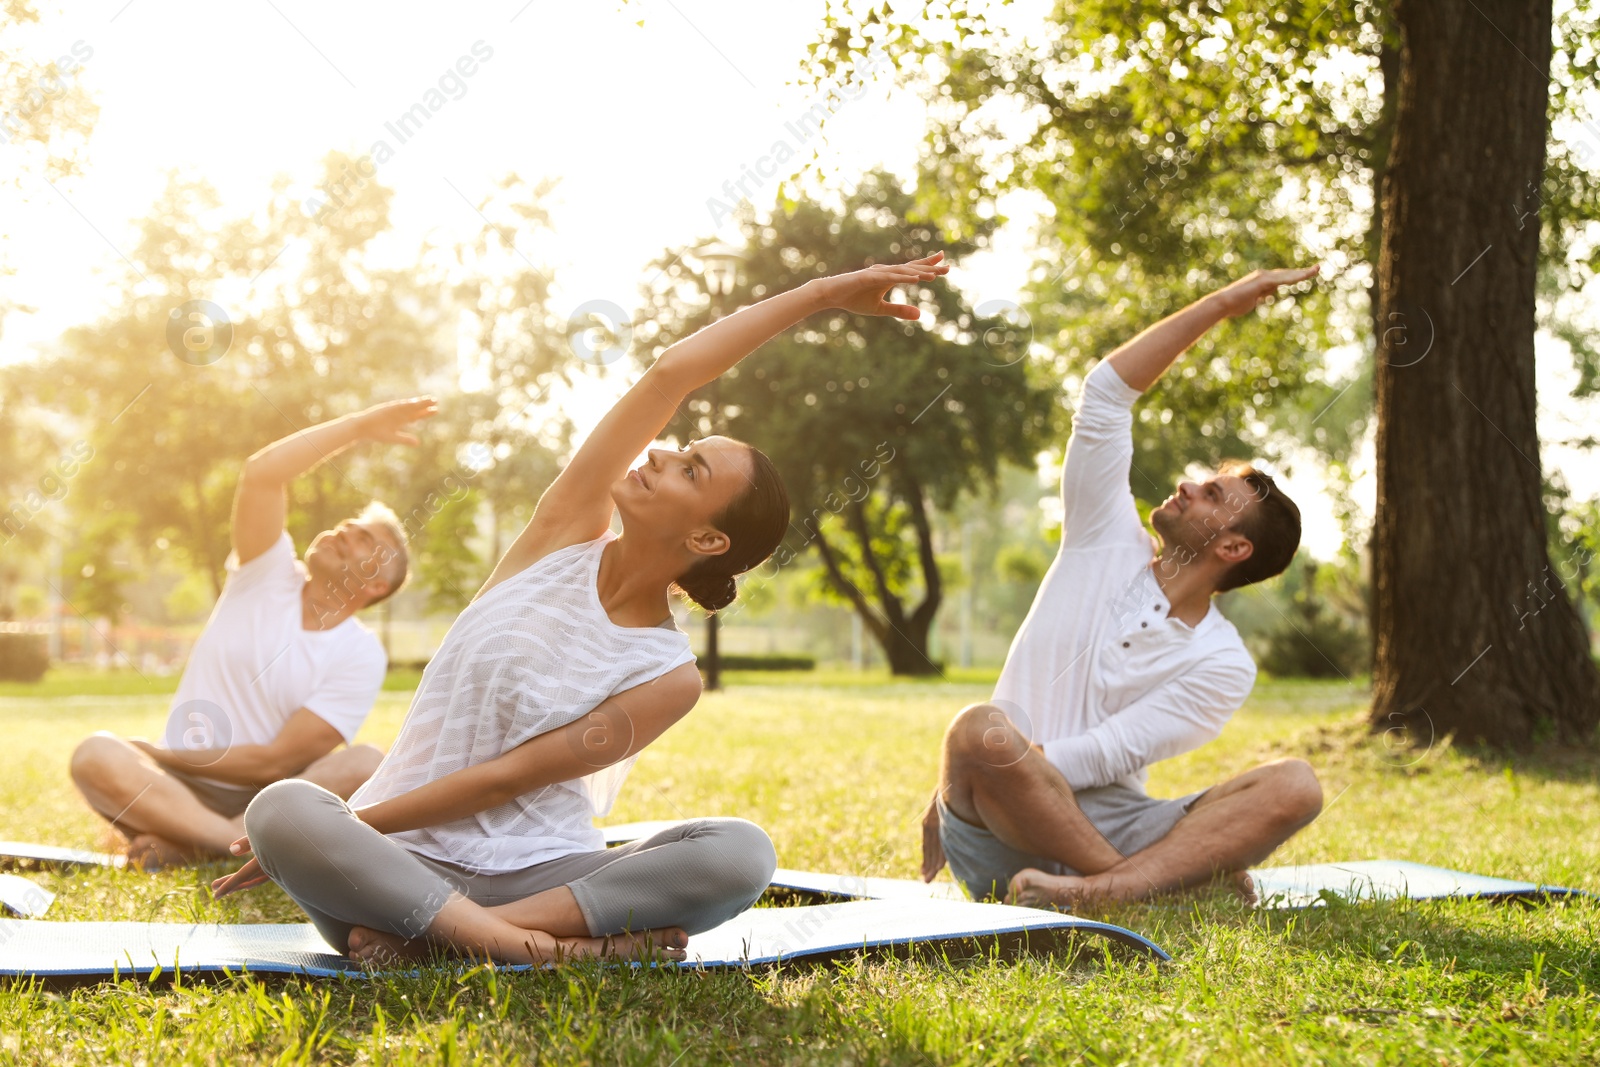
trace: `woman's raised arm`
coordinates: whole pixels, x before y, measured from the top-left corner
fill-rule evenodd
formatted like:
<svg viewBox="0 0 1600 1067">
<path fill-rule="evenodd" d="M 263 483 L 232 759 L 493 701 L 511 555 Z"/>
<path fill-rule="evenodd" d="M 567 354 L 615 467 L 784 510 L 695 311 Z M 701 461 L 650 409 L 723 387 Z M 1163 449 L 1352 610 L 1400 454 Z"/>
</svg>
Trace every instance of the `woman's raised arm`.
<svg viewBox="0 0 1600 1067">
<path fill-rule="evenodd" d="M 596 538 L 608 528 L 612 513 L 611 485 L 626 474 L 629 466 L 663 431 L 687 394 L 717 378 L 772 337 L 817 311 L 832 308 L 913 320 L 921 314 L 915 306 L 888 303 L 884 297 L 894 287 L 931 279 L 949 271 L 941 252 L 903 264 L 880 264 L 853 272 L 815 280 L 736 311 L 669 347 L 602 419 L 542 496 L 532 519 L 500 561 L 479 595 L 553 550 Z"/>
</svg>

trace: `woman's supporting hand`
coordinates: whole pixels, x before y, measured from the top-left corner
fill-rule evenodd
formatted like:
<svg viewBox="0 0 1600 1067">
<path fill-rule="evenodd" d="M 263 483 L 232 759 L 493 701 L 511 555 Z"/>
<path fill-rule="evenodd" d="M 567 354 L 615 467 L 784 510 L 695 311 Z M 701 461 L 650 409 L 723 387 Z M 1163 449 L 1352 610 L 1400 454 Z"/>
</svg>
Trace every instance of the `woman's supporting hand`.
<svg viewBox="0 0 1600 1067">
<path fill-rule="evenodd" d="M 269 876 L 261 868 L 257 859 L 251 858 L 244 866 L 231 874 L 214 880 L 210 885 L 215 900 L 232 893 L 251 889 L 270 880 Z M 230 846 L 230 851 L 235 855 L 249 855 L 253 852 L 247 836 L 240 838 Z"/>
<path fill-rule="evenodd" d="M 941 251 L 927 257 L 902 264 L 877 264 L 864 269 L 823 279 L 818 283 L 826 306 L 866 315 L 890 316 L 914 321 L 920 317 L 920 310 L 912 305 L 888 303 L 885 298 L 889 291 L 898 286 L 931 279 L 948 273 L 949 267 Z"/>
</svg>

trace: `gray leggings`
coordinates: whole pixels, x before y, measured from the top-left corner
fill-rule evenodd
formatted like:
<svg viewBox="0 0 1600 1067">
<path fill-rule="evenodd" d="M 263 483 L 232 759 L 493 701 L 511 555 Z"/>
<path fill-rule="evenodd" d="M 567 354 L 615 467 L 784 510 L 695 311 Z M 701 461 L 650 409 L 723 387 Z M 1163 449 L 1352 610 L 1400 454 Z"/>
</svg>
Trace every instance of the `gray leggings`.
<svg viewBox="0 0 1600 1067">
<path fill-rule="evenodd" d="M 447 901 L 456 893 L 485 906 L 510 903 L 562 885 L 571 890 L 593 937 L 677 925 L 692 934 L 711 929 L 750 907 L 768 886 L 777 862 L 768 834 L 753 823 L 737 818 L 702 818 L 681 823 L 643 839 L 616 848 L 563 856 L 517 872 L 479 874 L 413 853 L 360 820 L 344 800 L 309 781 L 290 779 L 271 784 L 258 794 L 245 813 L 245 828 L 260 866 L 306 913 L 330 946 L 346 952 L 351 928 L 359 925 L 409 938 L 421 937 Z"/>
</svg>

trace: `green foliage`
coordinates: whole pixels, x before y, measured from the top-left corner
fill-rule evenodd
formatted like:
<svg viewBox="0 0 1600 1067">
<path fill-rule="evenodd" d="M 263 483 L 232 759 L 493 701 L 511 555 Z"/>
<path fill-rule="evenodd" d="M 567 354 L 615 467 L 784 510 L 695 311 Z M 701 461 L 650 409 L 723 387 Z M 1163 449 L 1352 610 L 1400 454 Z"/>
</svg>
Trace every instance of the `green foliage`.
<svg viewBox="0 0 1600 1067">
<path fill-rule="evenodd" d="M 429 610 L 460 611 L 477 591 L 483 572 L 483 560 L 469 545 L 475 533 L 475 519 L 482 495 L 474 488 L 459 493 L 444 496 L 437 501 L 437 510 L 428 518 L 423 530 L 423 538 L 430 549 L 417 568 L 417 578 L 423 582 L 429 593 L 427 605 Z"/>
<path fill-rule="evenodd" d="M 1012 191 L 1036 191 L 1052 211 L 1037 235 L 1039 259 L 1027 304 L 1037 338 L 1072 376 L 1146 324 L 1254 267 L 1322 260 L 1325 272 L 1313 291 L 1206 338 L 1148 397 L 1136 429 L 1135 491 L 1146 503 L 1161 498 L 1185 465 L 1256 453 L 1272 459 L 1284 441 L 1309 444 L 1329 462 L 1336 484 L 1343 480 L 1371 416 L 1370 357 L 1343 381 L 1332 378 L 1321 354 L 1342 345 L 1372 351 L 1371 300 L 1382 220 L 1371 207 L 1388 155 L 1401 54 L 1388 3 L 1377 0 L 1226 0 L 1200 5 L 1133 4 L 1115 0 L 1055 4 L 1044 24 L 1014 28 L 999 8 L 977 13 L 955 4 L 893 6 L 864 0 L 832 0 L 807 68 L 812 82 L 845 79 L 878 48 L 895 60 L 899 81 L 929 101 L 930 121 L 919 166 L 918 207 L 952 234 L 977 237 L 993 225 L 1001 196 Z M 1520 209 L 1543 221 L 1543 325 L 1575 344 L 1582 394 L 1600 377 L 1592 338 L 1553 298 L 1580 290 L 1600 264 L 1600 252 L 1583 230 L 1600 216 L 1600 184 L 1591 169 L 1600 150 L 1600 126 L 1580 126 L 1600 64 L 1600 19 L 1589 5 L 1570 5 L 1558 16 L 1552 65 L 1552 136 L 1545 180 Z"/>
<path fill-rule="evenodd" d="M 1591 633 L 1600 614 L 1600 549 L 1600 499 L 1573 501 L 1563 479 L 1551 474 L 1545 480 L 1544 491 L 1549 537 L 1550 564 L 1541 581 L 1527 589 L 1527 596 L 1516 607 L 1519 616 L 1536 615 L 1554 596 L 1566 596 L 1575 601 Z"/>
<path fill-rule="evenodd" d="M 87 144 L 96 127 L 100 109 L 83 76 L 84 67 L 94 64 L 95 47 L 104 40 L 98 33 L 75 41 L 64 39 L 59 23 L 46 32 L 37 32 L 44 24 L 33 0 L 6 0 L 0 7 L 0 111 L 0 146 L 7 162 L 0 175 L 0 186 L 43 199 L 51 195 L 44 186 L 82 173 Z M 0 288 L 0 331 L 9 312 L 30 310 L 5 286 Z M 0 280 L 18 272 L 0 248 Z M 0 490 L 8 490 L 11 471 L 0 471 Z M 0 442 L 4 437 L 4 405 L 0 402 Z"/>
<path fill-rule="evenodd" d="M 1035 545 L 1011 544 L 1001 549 L 995 560 L 995 573 L 999 580 L 1039 584 L 1050 563 L 1050 558 Z"/>
<path fill-rule="evenodd" d="M 417 449 L 355 447 L 290 486 L 288 530 L 300 546 L 377 497 L 394 507 L 413 540 L 413 562 L 435 606 L 460 606 L 482 580 L 482 558 L 465 542 L 472 533 L 471 503 L 488 497 L 523 515 L 555 471 L 554 450 L 565 444 L 566 424 L 557 411 L 543 423 L 531 414 L 569 365 L 562 323 L 547 309 L 548 279 L 510 250 L 518 226 L 546 226 L 538 189 L 529 194 L 510 178 L 482 209 L 490 221 L 445 264 L 424 250 L 415 269 L 379 270 L 369 265 L 371 242 L 388 231 L 390 191 L 374 182 L 361 184 L 339 210 L 312 220 L 285 192 L 286 178 L 262 217 L 225 217 L 209 184 L 173 177 L 131 252 L 123 302 L 97 322 L 68 330 L 56 352 L 38 364 L 11 369 L 10 380 L 27 407 L 79 426 L 92 455 L 68 483 L 65 503 L 73 518 L 69 567 L 79 575 L 66 593 L 82 611 L 117 613 L 121 583 L 163 551 L 180 567 L 207 575 L 214 595 L 223 582 L 232 499 L 240 465 L 254 450 L 306 426 L 392 398 L 433 392 L 442 398 L 442 414 L 425 427 Z M 232 329 L 231 345 L 215 360 L 182 358 L 169 344 L 168 324 L 191 299 L 219 304 Z M 335 151 L 322 163 L 328 183 L 350 168 L 349 158 Z M 477 342 L 458 359 L 458 328 L 473 323 Z M 471 363 L 473 389 L 461 389 L 462 361 Z M 444 519 L 435 502 L 452 497 Z M 0 412 L 0 439 L 9 424 Z"/>
<path fill-rule="evenodd" d="M 927 508 L 949 508 L 965 489 L 993 483 L 1004 460 L 1027 464 L 1055 427 L 1056 385 L 1030 361 L 985 348 L 984 337 L 1008 326 L 1001 315 L 978 316 L 954 288 L 939 281 L 907 290 L 906 299 L 924 310 L 923 320 L 913 323 L 834 312 L 814 317 L 768 343 L 755 357 L 687 400 L 672 430 L 682 437 L 723 431 L 760 447 L 779 465 L 794 506 L 793 532 L 773 564 L 781 569 L 808 546 L 817 546 L 833 594 L 851 602 L 895 663 L 926 669 L 926 633 L 942 596 Z M 905 261 L 942 248 L 953 261 L 977 248 L 972 238 L 944 239 L 890 176 L 874 172 L 838 205 L 804 199 L 763 219 L 743 219 L 745 274 L 729 306 L 798 287 L 809 280 L 885 261 Z M 711 320 L 712 308 L 702 283 L 682 254 L 663 255 L 657 284 L 649 291 L 643 350 L 651 356 Z M 921 590 L 915 608 L 902 603 Z"/>
<path fill-rule="evenodd" d="M 1268 632 L 1260 650 L 1259 667 L 1275 677 L 1349 678 L 1370 673 L 1372 649 L 1365 621 L 1365 593 L 1351 567 L 1339 568 L 1320 564 L 1301 553 L 1274 591 L 1287 604 L 1276 614 L 1280 623 Z"/>
</svg>

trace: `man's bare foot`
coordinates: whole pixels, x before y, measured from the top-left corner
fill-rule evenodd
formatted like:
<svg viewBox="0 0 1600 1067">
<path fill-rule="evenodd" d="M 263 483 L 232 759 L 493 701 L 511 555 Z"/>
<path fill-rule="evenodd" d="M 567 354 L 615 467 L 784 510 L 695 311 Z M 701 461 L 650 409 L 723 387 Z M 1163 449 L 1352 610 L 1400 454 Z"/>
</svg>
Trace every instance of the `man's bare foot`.
<svg viewBox="0 0 1600 1067">
<path fill-rule="evenodd" d="M 557 963 L 596 957 L 609 959 L 679 961 L 686 959 L 687 934 L 679 927 L 664 928 L 596 937 L 554 937 L 540 931 L 527 931 L 528 940 L 517 946 L 524 951 L 530 951 L 544 963 Z"/>
<path fill-rule="evenodd" d="M 1079 876 L 1053 875 L 1031 868 L 1018 872 L 1011 880 L 1004 903 L 1035 908 L 1052 908 L 1069 911 L 1090 896 L 1088 879 Z"/>
<path fill-rule="evenodd" d="M 152 872 L 167 868 L 188 865 L 209 857 L 193 847 L 182 846 L 153 834 L 137 834 L 128 841 L 127 850 L 128 866 L 146 872 Z"/>
<path fill-rule="evenodd" d="M 1237 871 L 1228 876 L 1228 883 L 1245 904 L 1253 906 L 1260 902 L 1252 879 L 1247 871 Z"/>
<path fill-rule="evenodd" d="M 387 932 L 360 926 L 355 926 L 348 937 L 348 954 L 351 958 L 376 967 L 386 966 L 400 962 L 425 960 L 434 953 L 434 945 L 427 938 L 406 939 Z"/>
<path fill-rule="evenodd" d="M 634 959 L 662 958 L 676 961 L 685 959 L 688 936 L 680 927 L 666 927 L 650 930 L 613 935 L 598 940 L 610 943 L 603 955 Z"/>
</svg>

